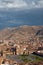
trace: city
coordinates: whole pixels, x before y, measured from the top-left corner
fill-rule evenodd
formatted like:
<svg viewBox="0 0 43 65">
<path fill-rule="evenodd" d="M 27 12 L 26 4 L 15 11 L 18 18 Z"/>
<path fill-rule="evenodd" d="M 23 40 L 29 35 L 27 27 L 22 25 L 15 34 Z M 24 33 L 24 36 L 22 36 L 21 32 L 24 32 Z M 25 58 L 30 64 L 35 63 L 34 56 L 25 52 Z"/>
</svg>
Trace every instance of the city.
<svg viewBox="0 0 43 65">
<path fill-rule="evenodd" d="M 31 33 L 32 30 L 35 30 L 34 27 L 29 27 L 29 26 L 22 26 L 17 30 L 17 28 L 14 29 L 14 28 L 13 29 L 9 30 L 11 33 L 10 33 L 10 35 L 9 34 L 7 34 L 7 32 L 5 33 L 5 31 L 3 32 L 3 35 L 6 35 L 4 40 L 4 37 L 2 37 L 3 39 L 0 39 L 0 63 L 1 63 L 1 65 L 3 65 L 5 63 L 5 65 L 8 63 L 12 65 L 14 64 L 14 65 L 20 65 L 20 64 L 24 64 L 25 65 L 25 62 L 19 58 L 20 55 L 22 56 L 23 54 L 24 56 L 27 55 L 28 56 L 32 54 L 34 55 L 34 53 L 39 55 L 39 56 L 43 56 L 43 34 L 40 34 L 43 33 L 43 31 L 41 30 L 38 34 L 39 29 L 36 33 L 34 32 L 34 33 L 33 32 Z M 41 27 L 41 29 L 43 29 L 43 27 Z M 30 29 L 30 31 L 26 29 Z M 38 29 L 40 28 L 40 25 Z M 23 35 L 23 38 L 22 38 L 22 35 Z M 36 29 L 37 27 L 35 27 Z M 6 31 L 8 30 L 6 29 Z M 11 32 L 13 30 L 13 32 Z M 13 38 L 12 36 L 14 36 Z M 19 35 L 19 34 L 21 34 Z M 6 37 L 6 36 L 8 36 Z M 10 38 L 12 38 L 10 39 Z M 39 43 L 41 43 L 39 44 Z M 10 58 L 12 58 L 10 59 Z M 21 28 L 22 28 L 22 29 Z M 20 36 L 21 36 L 21 37 Z M 20 38 L 19 37 L 20 37 Z M 13 39 L 14 38 L 14 39 Z M 34 57 L 34 56 L 33 56 Z M 42 63 L 43 64 L 43 63 Z M 27 64 L 28 65 L 28 64 Z"/>
</svg>

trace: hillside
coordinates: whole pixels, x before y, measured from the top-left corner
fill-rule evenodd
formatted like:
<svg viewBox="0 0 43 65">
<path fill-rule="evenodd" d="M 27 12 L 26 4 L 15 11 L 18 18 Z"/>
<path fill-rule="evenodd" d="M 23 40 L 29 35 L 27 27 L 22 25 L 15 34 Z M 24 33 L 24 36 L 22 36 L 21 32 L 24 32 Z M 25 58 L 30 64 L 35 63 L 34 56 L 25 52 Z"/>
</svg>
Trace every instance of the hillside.
<svg viewBox="0 0 43 65">
<path fill-rule="evenodd" d="M 39 35 L 39 36 L 42 35 L 43 35 L 43 26 L 25 26 L 27 25 L 23 26 L 12 28 L 7 28 L 0 31 L 0 40 L 13 40 L 18 43 L 19 41 L 19 43 L 23 42 L 27 42 L 28 43 L 30 39 L 34 40 L 35 39 L 35 41 L 37 41 L 35 38 Z M 42 39 L 43 39 L 43 38 L 42 37 Z"/>
</svg>

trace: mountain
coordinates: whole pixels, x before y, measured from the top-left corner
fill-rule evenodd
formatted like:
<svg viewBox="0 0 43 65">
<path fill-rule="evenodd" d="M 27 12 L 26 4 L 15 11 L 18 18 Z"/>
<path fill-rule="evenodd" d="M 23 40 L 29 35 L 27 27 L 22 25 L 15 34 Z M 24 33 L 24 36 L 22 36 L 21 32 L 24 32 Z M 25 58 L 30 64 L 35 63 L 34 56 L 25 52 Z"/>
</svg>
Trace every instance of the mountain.
<svg viewBox="0 0 43 65">
<path fill-rule="evenodd" d="M 9 39 L 16 40 L 27 40 L 31 37 L 35 36 L 36 34 L 36 36 L 39 35 L 43 35 L 43 26 L 29 26 L 23 25 L 25 26 L 21 26 L 13 28 L 8 28 L 1 30 L 0 31 L 0 39 L 4 39 L 9 40 Z"/>
</svg>

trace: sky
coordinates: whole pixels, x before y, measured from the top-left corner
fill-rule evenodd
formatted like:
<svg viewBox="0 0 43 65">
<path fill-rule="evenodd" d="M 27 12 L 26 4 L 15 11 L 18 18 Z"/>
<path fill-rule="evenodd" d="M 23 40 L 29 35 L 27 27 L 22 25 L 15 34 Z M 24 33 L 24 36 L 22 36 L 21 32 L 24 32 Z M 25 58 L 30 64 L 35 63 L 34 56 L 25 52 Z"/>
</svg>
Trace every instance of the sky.
<svg viewBox="0 0 43 65">
<path fill-rule="evenodd" d="M 27 9 L 38 8 L 43 8 L 43 0 L 0 0 L 0 9 L 10 9 L 11 8 L 19 10 L 23 9 Z"/>
<path fill-rule="evenodd" d="M 43 0 L 0 0 L 0 29 L 2 29 L 6 27 L 11 27 L 23 25 L 43 25 Z"/>
</svg>

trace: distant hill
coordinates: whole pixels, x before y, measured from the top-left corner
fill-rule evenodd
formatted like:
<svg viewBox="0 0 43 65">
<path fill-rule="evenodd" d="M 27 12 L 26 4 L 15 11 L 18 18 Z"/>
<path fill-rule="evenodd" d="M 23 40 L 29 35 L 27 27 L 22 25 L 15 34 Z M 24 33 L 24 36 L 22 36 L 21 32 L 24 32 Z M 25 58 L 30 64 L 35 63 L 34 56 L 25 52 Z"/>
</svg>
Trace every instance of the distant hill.
<svg viewBox="0 0 43 65">
<path fill-rule="evenodd" d="M 29 37 L 37 35 L 43 35 L 43 26 L 27 26 L 25 25 L 23 26 L 12 28 L 7 28 L 0 31 L 0 39 L 7 39 L 5 40 L 9 39 L 20 40 L 26 40 L 27 39 L 28 41 Z"/>
</svg>

